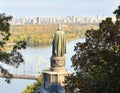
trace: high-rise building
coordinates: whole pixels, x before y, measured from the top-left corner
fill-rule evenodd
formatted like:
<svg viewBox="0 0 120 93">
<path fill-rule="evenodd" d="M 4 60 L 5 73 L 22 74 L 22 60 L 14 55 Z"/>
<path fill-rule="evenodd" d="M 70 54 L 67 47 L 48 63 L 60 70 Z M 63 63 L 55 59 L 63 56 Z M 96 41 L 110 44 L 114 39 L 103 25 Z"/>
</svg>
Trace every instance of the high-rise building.
<svg viewBox="0 0 120 93">
<path fill-rule="evenodd" d="M 26 23 L 28 18 L 24 16 L 22 20 L 22 24 L 25 24 Z"/>
</svg>

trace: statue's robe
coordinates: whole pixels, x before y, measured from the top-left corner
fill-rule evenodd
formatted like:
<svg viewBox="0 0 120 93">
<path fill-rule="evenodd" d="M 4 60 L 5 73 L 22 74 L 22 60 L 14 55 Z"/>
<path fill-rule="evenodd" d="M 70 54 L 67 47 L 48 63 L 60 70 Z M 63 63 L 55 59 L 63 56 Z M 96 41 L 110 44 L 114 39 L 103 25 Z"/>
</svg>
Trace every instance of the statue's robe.
<svg viewBox="0 0 120 93">
<path fill-rule="evenodd" d="M 54 38 L 52 43 L 53 47 L 52 45 L 53 50 L 52 48 L 52 54 L 55 56 L 60 56 L 58 57 L 63 56 L 64 56 L 64 55 L 66 52 L 66 41 L 64 32 L 60 30 L 61 31 L 57 31 L 54 36 Z"/>
</svg>

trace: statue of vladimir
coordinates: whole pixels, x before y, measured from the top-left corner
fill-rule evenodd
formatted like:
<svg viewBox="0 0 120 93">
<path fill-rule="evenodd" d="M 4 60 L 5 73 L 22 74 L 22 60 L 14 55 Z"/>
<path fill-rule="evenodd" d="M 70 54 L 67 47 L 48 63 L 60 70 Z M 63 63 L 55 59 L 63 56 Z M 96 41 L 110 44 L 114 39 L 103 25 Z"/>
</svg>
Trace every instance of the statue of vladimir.
<svg viewBox="0 0 120 93">
<path fill-rule="evenodd" d="M 52 44 L 52 55 L 57 57 L 61 57 L 65 55 L 63 54 L 66 54 L 66 42 L 65 33 L 64 33 L 62 28 L 59 24 L 57 32 L 54 34 L 54 36 Z"/>
</svg>

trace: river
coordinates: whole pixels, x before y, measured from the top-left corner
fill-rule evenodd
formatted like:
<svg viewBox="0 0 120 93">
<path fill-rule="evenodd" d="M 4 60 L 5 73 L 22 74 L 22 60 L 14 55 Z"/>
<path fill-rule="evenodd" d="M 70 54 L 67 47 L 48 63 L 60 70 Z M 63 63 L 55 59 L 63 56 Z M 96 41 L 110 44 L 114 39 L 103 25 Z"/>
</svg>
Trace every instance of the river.
<svg viewBox="0 0 120 93">
<path fill-rule="evenodd" d="M 36 71 L 36 68 L 35 67 L 37 63 L 37 60 L 35 59 L 39 59 L 38 60 L 42 58 L 43 61 L 41 63 L 40 61 L 39 67 L 40 67 L 39 71 L 41 74 L 42 70 L 47 69 L 50 67 L 50 59 L 52 50 L 50 49 L 52 49 L 51 46 L 50 47 L 40 48 L 28 48 L 24 50 L 21 50 L 21 54 L 22 53 L 26 63 L 28 63 L 29 60 L 29 64 L 25 64 L 24 67 L 22 63 L 19 68 L 18 67 L 18 70 L 14 69 L 13 71 L 15 72 L 19 72 L 19 70 L 19 69 L 23 69 L 27 70 L 28 69 L 32 69 L 32 71 Z M 7 84 L 4 80 L 6 79 L 0 78 L 0 93 L 22 93 L 22 90 L 26 88 L 26 86 L 35 82 L 35 80 L 30 80 L 16 79 L 12 79 L 10 84 Z M 71 59 L 72 55 L 74 55 L 75 54 L 74 49 L 75 44 L 78 42 L 83 42 L 86 40 L 83 38 L 81 39 L 75 40 L 67 43 L 67 54 L 65 55 L 66 59 L 66 69 L 70 71 L 73 71 L 73 68 L 71 68 Z M 29 65 L 30 64 L 34 67 L 30 67 Z M 46 62 L 43 62 L 44 60 Z"/>
</svg>

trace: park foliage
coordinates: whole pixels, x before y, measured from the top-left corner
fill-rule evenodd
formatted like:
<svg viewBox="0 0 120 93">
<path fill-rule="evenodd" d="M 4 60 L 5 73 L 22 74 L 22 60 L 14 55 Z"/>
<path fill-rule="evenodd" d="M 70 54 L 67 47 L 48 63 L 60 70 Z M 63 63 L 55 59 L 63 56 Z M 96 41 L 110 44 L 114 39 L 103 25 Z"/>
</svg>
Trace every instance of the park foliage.
<svg viewBox="0 0 120 93">
<path fill-rule="evenodd" d="M 21 54 L 18 50 L 26 48 L 26 44 L 25 41 L 21 41 L 15 42 L 11 50 L 9 50 L 8 52 L 7 47 L 9 47 L 9 40 L 11 35 L 10 30 L 10 23 L 9 23 L 12 18 L 12 16 L 7 16 L 5 15 L 7 14 L 4 13 L 0 14 L 0 72 L 5 78 L 8 83 L 10 83 L 10 78 L 12 77 L 12 73 L 11 75 L 10 72 L 6 69 L 5 68 L 6 64 L 8 66 L 13 66 L 17 68 L 20 64 L 21 63 L 25 62 L 24 61 L 24 60 Z"/>
<path fill-rule="evenodd" d="M 72 75 L 67 77 L 65 82 L 67 83 L 66 88 L 66 93 L 120 93 L 120 6 L 113 12 L 116 16 L 116 20 L 114 23 L 110 17 L 109 17 L 102 21 L 99 25 L 99 29 L 95 30 L 94 29 L 88 30 L 86 31 L 85 36 L 86 41 L 83 43 L 78 42 L 75 46 L 74 50 L 75 50 L 76 53 L 72 56 L 71 61 L 72 59 L 72 67 L 73 67 L 75 71 Z"/>
</svg>

